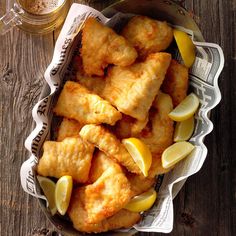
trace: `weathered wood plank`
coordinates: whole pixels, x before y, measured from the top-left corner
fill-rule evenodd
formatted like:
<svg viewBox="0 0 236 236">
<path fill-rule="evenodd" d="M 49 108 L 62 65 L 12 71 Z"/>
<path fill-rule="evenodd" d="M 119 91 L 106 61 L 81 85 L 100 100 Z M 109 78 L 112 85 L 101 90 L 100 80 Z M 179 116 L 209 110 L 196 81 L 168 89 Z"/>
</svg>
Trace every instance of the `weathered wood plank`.
<svg viewBox="0 0 236 236">
<path fill-rule="evenodd" d="M 235 188 L 230 188 L 235 185 L 235 175 L 233 171 L 235 167 L 235 162 L 233 158 L 235 151 L 233 144 L 233 134 L 235 131 L 235 118 L 234 111 L 236 103 L 233 96 L 235 93 L 235 86 L 233 81 L 235 73 L 235 28 L 234 24 L 235 20 L 235 1 L 185 1 L 185 5 L 196 14 L 201 29 L 206 40 L 220 44 L 225 52 L 226 64 L 220 80 L 220 88 L 222 92 L 222 101 L 218 107 L 212 112 L 211 117 L 215 126 L 214 130 L 206 139 L 206 146 L 208 147 L 209 153 L 201 171 L 189 179 L 175 200 L 175 227 L 171 235 L 235 235 Z"/>
<path fill-rule="evenodd" d="M 41 89 L 44 83 L 43 74 L 47 65 L 51 59 L 53 47 L 52 35 L 38 37 L 29 35 L 15 29 L 9 33 L 0 37 L 0 52 L 1 56 L 0 67 L 0 107 L 1 111 L 0 128 L 0 143 L 1 147 L 0 172 L 1 185 L 0 190 L 0 203 L 1 209 L 0 216 L 1 222 L 0 235 L 32 235 L 32 232 L 35 227 L 48 227 L 50 223 L 46 222 L 44 214 L 40 211 L 37 200 L 27 195 L 22 189 L 20 184 L 19 173 L 21 163 L 28 158 L 28 154 L 24 146 L 24 141 L 32 128 L 32 122 L 31 111 L 38 98 Z M 1 1 L 0 6 L 4 6 L 6 1 Z"/>
</svg>

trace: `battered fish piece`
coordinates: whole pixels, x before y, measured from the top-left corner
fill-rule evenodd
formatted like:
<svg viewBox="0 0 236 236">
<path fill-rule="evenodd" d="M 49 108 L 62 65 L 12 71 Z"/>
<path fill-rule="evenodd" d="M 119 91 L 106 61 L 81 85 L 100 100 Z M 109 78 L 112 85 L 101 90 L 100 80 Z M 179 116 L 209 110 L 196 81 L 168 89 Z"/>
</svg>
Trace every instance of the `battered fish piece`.
<svg viewBox="0 0 236 236">
<path fill-rule="evenodd" d="M 98 22 L 93 18 L 88 18 L 85 22 L 84 27 L 82 33 L 82 45 L 81 52 L 84 70 L 87 75 L 93 75 L 104 76 L 104 70 L 109 64 L 113 64 L 122 66 L 126 66 L 130 65 L 134 62 L 137 57 L 137 52 L 125 38 L 117 34 L 110 28 L 105 26 Z"/>
<path fill-rule="evenodd" d="M 112 216 L 97 223 L 93 224 L 87 223 L 88 213 L 83 204 L 84 204 L 82 200 L 81 195 L 79 192 L 79 189 L 75 189 L 77 190 L 74 190 L 71 197 L 70 204 L 68 211 L 69 216 L 73 223 L 74 228 L 80 231 L 90 233 L 94 232 L 95 233 L 106 232 L 106 231 L 118 229 L 123 228 L 127 228 L 131 227 L 141 219 L 141 217 L 139 213 L 134 213 L 124 209 L 122 209 Z"/>
<path fill-rule="evenodd" d="M 68 137 L 78 136 L 79 134 L 79 132 L 83 126 L 83 125 L 78 122 L 75 120 L 64 118 L 59 127 L 58 133 L 57 140 L 57 141 L 61 141 Z"/>
<path fill-rule="evenodd" d="M 136 121 L 132 124 L 131 129 L 131 136 L 135 136 L 139 133 L 145 128 L 147 124 L 149 119 L 148 120 L 148 116 L 143 120 L 134 120 Z"/>
<path fill-rule="evenodd" d="M 84 141 L 79 137 L 73 137 L 69 138 L 65 138 L 62 142 L 48 141 L 44 142 L 43 149 L 43 156 L 39 159 L 39 163 L 37 167 L 37 171 L 39 175 L 52 177 L 59 178 L 65 175 L 69 175 L 77 182 L 81 183 L 85 183 L 88 179 L 91 163 L 92 155 L 93 157 L 94 146 Z"/>
<path fill-rule="evenodd" d="M 122 228 L 128 228 L 132 226 L 139 221 L 141 217 L 139 213 L 135 213 L 122 209 L 116 213 L 112 216 L 105 219 L 97 223 L 91 224 L 93 223 L 88 223 L 88 211 L 85 206 L 85 201 L 81 199 L 86 199 L 83 190 L 81 194 L 78 189 L 73 192 L 70 203 L 70 206 L 68 210 L 69 215 L 73 223 L 74 227 L 78 230 L 85 232 L 105 232 L 109 230 L 117 229 Z M 115 170 L 119 173 L 121 173 L 121 170 L 118 164 L 110 158 L 106 156 L 102 151 L 98 151 L 93 158 L 92 163 L 90 171 L 89 182 L 93 183 L 97 181 L 103 174 L 105 172 L 110 168 Z M 111 175 L 110 178 L 114 178 Z M 130 192 L 130 198 L 132 195 Z"/>
<path fill-rule="evenodd" d="M 147 191 L 152 187 L 154 186 L 155 182 L 154 176 L 153 178 L 146 178 L 143 176 L 130 173 L 129 174 L 128 172 L 127 177 L 131 185 L 132 197 L 139 195 Z"/>
<path fill-rule="evenodd" d="M 117 107 L 118 110 L 125 114 L 142 121 L 146 119 L 150 108 L 154 100 L 165 77 L 166 72 L 169 66 L 171 59 L 171 54 L 165 53 L 157 53 L 155 54 L 150 54 L 147 58 L 144 63 L 136 63 L 128 67 L 114 66 L 108 70 L 108 75 L 106 78 L 106 84 L 102 96 L 107 100 L 113 105 Z"/>
<path fill-rule="evenodd" d="M 75 78 L 78 83 L 85 87 L 90 91 L 100 96 L 101 96 L 103 90 L 105 86 L 105 79 L 104 77 L 94 76 L 90 76 L 85 74 L 82 63 L 82 58 L 78 56 L 76 58 L 75 64 L 76 62 L 76 67 L 77 71 L 76 76 Z"/>
<path fill-rule="evenodd" d="M 127 177 L 131 185 L 132 196 L 134 197 L 135 196 L 142 194 L 142 193 L 147 191 L 152 187 L 154 186 L 155 182 L 155 177 L 162 174 L 169 172 L 173 167 L 171 168 L 165 169 L 162 167 L 161 156 L 162 155 L 153 155 L 152 159 L 152 163 L 150 168 L 148 172 L 148 176 L 147 177 L 141 176 L 143 175 L 138 175 L 130 173 L 127 173 Z"/>
<path fill-rule="evenodd" d="M 108 230 L 118 229 L 123 228 L 128 228 L 132 227 L 132 226 L 140 221 L 141 217 L 139 213 L 131 212 L 127 210 L 123 209 L 121 210 L 113 216 L 107 219 L 107 225 Z"/>
<path fill-rule="evenodd" d="M 102 151 L 108 156 L 125 167 L 131 172 L 141 174 L 143 173 L 141 171 L 122 143 L 118 140 L 114 134 L 113 134 L 107 129 L 100 125 L 96 125 L 90 124 L 91 125 L 86 125 L 82 128 L 80 132 L 80 136 L 86 141 L 90 142 Z"/>
<path fill-rule="evenodd" d="M 96 124 L 105 123 L 113 125 L 122 117 L 121 113 L 116 110 L 110 103 L 104 100 L 98 96 L 89 91 L 78 83 L 70 81 L 67 81 L 64 86 L 61 92 L 56 105 L 53 111 L 58 115 L 77 120 L 79 122 L 83 124 L 94 123 Z"/>
<path fill-rule="evenodd" d="M 81 85 L 85 87 L 90 91 L 91 91 L 96 94 L 100 96 L 102 96 L 102 93 L 105 86 L 105 78 L 96 76 L 89 76 L 84 74 L 80 71 L 81 72 L 77 72 L 76 77 L 76 79 Z"/>
<path fill-rule="evenodd" d="M 89 177 L 89 182 L 93 183 L 110 167 L 120 166 L 118 165 L 117 162 L 108 157 L 104 152 L 98 151 L 94 156 L 92 160 L 92 162 Z"/>
<path fill-rule="evenodd" d="M 138 120 L 133 118 L 129 116 L 123 115 L 121 120 L 118 121 L 114 127 L 115 133 L 118 138 L 122 139 L 130 137 L 135 136 L 141 132 L 146 126 L 148 122 L 148 117 L 144 120 Z"/>
<path fill-rule="evenodd" d="M 145 16 L 134 16 L 123 29 L 122 34 L 134 47 L 137 51 L 140 57 L 144 58 L 151 53 L 155 53 L 158 52 L 163 51 L 168 48 L 173 39 L 173 31 L 171 27 L 167 23 L 163 21 L 158 21 Z"/>
<path fill-rule="evenodd" d="M 161 163 L 160 155 L 158 160 L 157 158 L 153 158 L 153 162 L 148 174 L 148 176 L 146 179 L 143 175 L 139 175 L 128 172 L 127 171 L 126 176 L 129 181 L 131 185 L 132 197 L 136 196 L 146 191 L 152 187 L 154 185 L 155 181 L 154 177 L 159 174 L 161 174 L 167 172 L 167 169 L 163 169 Z M 91 167 L 90 171 L 89 180 L 93 183 L 110 167 L 118 164 L 110 158 L 106 156 L 103 152 L 99 151 L 93 158 Z M 160 162 L 157 162 L 156 159 L 159 161 L 160 158 Z"/>
<path fill-rule="evenodd" d="M 162 85 L 162 91 L 168 94 L 172 97 L 174 107 L 175 107 L 187 96 L 188 84 L 188 68 L 187 68 L 183 65 L 178 63 L 176 60 L 172 60 L 170 65 L 167 71 L 166 76 Z"/>
<path fill-rule="evenodd" d="M 148 124 L 144 130 L 137 137 L 141 139 L 144 143 L 148 145 L 150 150 L 154 157 L 154 154 L 160 154 L 169 146 L 173 143 L 174 122 L 169 118 L 168 114 L 173 110 L 173 106 L 171 97 L 167 94 L 161 93 L 163 92 L 159 92 L 159 93 L 152 105 L 153 106 L 151 111 L 150 112 L 149 116 L 150 122 L 152 124 Z"/>
<path fill-rule="evenodd" d="M 75 194 L 78 202 L 81 202 L 81 206 L 78 207 L 77 212 L 77 217 L 81 217 L 85 223 L 92 224 L 98 223 L 107 218 L 113 215 L 123 208 L 131 199 L 131 193 L 130 184 L 128 180 L 122 170 L 120 166 L 117 164 L 108 167 L 102 174 L 94 183 L 80 188 L 73 193 L 73 195 Z M 71 211 L 74 211 L 75 206 L 72 206 L 69 211 L 69 216 Z M 81 215 L 85 212 L 86 216 Z M 71 204 L 73 205 L 73 200 Z"/>
<path fill-rule="evenodd" d="M 152 156 L 152 164 L 149 170 L 148 174 L 148 178 L 152 179 L 153 178 L 156 176 L 167 173 L 172 169 L 173 169 L 173 167 L 169 168 L 166 169 L 162 167 L 161 157 L 162 156 L 157 154 Z"/>
<path fill-rule="evenodd" d="M 132 130 L 132 124 L 137 120 L 129 116 L 125 115 L 123 115 L 121 120 L 120 120 L 115 124 L 114 129 L 115 135 L 120 139 L 127 138 L 132 136 L 131 133 L 132 133 L 131 128 Z"/>
</svg>

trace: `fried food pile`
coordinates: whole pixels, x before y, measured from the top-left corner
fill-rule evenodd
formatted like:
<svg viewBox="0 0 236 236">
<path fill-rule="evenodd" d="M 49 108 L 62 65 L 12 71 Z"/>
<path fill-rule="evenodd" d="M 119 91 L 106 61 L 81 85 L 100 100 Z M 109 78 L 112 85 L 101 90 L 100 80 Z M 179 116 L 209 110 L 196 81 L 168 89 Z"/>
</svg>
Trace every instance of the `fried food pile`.
<svg viewBox="0 0 236 236">
<path fill-rule="evenodd" d="M 171 44 L 173 37 L 172 29 L 166 22 L 162 22 L 143 16 L 135 16 L 128 22 L 119 35 L 112 29 L 103 25 L 92 18 L 87 19 L 83 27 L 80 59 L 76 60 L 78 71 L 75 81 L 66 81 L 54 108 L 54 113 L 63 118 L 55 141 L 45 141 L 42 154 L 37 169 L 39 175 L 58 178 L 64 175 L 72 175 L 74 183 L 74 187 L 67 213 L 72 222 L 75 229 L 84 232 L 102 232 L 122 228 L 128 228 L 139 222 L 141 218 L 141 213 L 133 212 L 123 209 L 133 197 L 142 193 L 154 186 L 156 176 L 170 171 L 170 169 L 163 169 L 161 162 L 161 155 L 164 150 L 173 143 L 174 122 L 167 115 L 187 96 L 188 82 L 188 69 L 173 59 L 170 53 L 164 52 Z M 152 154 L 152 163 L 146 178 L 121 141 L 130 137 L 137 137 L 148 146 Z"/>
</svg>

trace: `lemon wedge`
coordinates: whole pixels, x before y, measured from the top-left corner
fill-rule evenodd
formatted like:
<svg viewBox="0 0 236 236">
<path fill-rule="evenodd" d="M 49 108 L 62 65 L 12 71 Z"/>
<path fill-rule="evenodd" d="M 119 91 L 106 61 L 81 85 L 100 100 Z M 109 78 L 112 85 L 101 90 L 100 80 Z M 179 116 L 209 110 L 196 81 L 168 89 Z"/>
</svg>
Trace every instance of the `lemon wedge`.
<svg viewBox="0 0 236 236">
<path fill-rule="evenodd" d="M 199 104 L 199 100 L 197 96 L 193 93 L 191 93 L 173 110 L 168 114 L 171 119 L 175 121 L 183 121 L 188 119 L 192 116 L 193 116 L 196 111 L 198 108 Z"/>
<path fill-rule="evenodd" d="M 55 201 L 55 197 L 54 199 L 55 193 L 55 188 L 56 184 L 50 179 L 46 177 L 38 176 L 37 177 L 37 178 L 41 188 L 42 188 L 44 194 L 48 201 L 49 207 L 50 210 L 52 215 L 56 215 L 55 214 L 57 211 Z"/>
<path fill-rule="evenodd" d="M 156 192 L 153 188 L 149 190 L 148 191 L 141 194 L 137 196 L 136 196 L 130 200 L 130 201 L 124 208 L 132 212 L 140 212 L 145 211 L 151 208 L 155 201 L 157 197 L 157 193 Z"/>
<path fill-rule="evenodd" d="M 175 129 L 174 136 L 174 141 L 176 142 L 189 140 L 188 139 L 191 137 L 194 130 L 194 118 L 193 116 L 188 119 L 184 121 L 180 122 L 177 122 Z"/>
<path fill-rule="evenodd" d="M 127 150 L 130 154 L 140 169 L 144 175 L 144 176 L 148 176 L 148 172 L 151 166 L 152 162 L 152 155 L 147 145 L 145 144 L 140 140 L 136 138 L 126 138 L 128 139 L 123 139 L 122 142 Z"/>
<path fill-rule="evenodd" d="M 55 191 L 55 199 L 56 207 L 58 211 L 61 215 L 65 215 L 66 212 L 68 208 L 70 201 L 73 185 L 73 180 L 71 176 L 63 176 L 57 181 Z"/>
<path fill-rule="evenodd" d="M 186 67 L 191 67 L 195 60 L 195 46 L 192 41 L 190 37 L 184 32 L 176 29 L 173 30 L 174 37 L 181 55 L 182 58 Z"/>
<path fill-rule="evenodd" d="M 178 142 L 170 146 L 162 153 L 162 158 L 161 156 L 162 162 L 163 169 L 164 168 L 169 168 L 176 164 L 178 162 L 186 157 L 191 153 L 194 148 L 194 147 L 191 143 L 184 141 L 180 142 Z"/>
</svg>

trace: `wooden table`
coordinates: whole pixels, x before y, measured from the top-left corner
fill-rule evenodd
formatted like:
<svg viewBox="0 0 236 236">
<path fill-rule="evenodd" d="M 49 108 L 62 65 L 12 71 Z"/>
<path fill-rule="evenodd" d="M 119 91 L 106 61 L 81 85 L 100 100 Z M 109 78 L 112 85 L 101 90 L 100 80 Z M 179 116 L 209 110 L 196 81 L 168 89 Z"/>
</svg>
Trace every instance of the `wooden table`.
<svg viewBox="0 0 236 236">
<path fill-rule="evenodd" d="M 193 15 L 207 41 L 220 44 L 224 50 L 225 58 L 225 67 L 220 79 L 220 88 L 222 92 L 222 101 L 212 113 L 211 117 L 215 127 L 213 132 L 205 138 L 209 152 L 206 160 L 200 172 L 188 179 L 186 183 L 174 201 L 175 219 L 174 229 L 170 235 L 176 236 L 185 235 L 218 235 L 223 236 L 236 235 L 236 180 L 235 169 L 236 141 L 234 134 L 236 130 L 236 104 L 235 100 L 236 88 L 235 76 L 236 72 L 236 32 L 235 28 L 236 16 L 236 0 L 210 0 L 206 1 L 200 0 L 186 0 L 181 2 Z M 47 220 L 40 208 L 37 200 L 24 192 L 20 186 L 19 172 L 21 163 L 29 157 L 24 145 L 24 141 L 34 126 L 31 115 L 32 108 L 37 101 L 42 88 L 45 83 L 43 79 L 44 72 L 51 59 L 55 40 L 55 32 L 45 36 L 36 36 L 28 35 L 16 28 L 0 38 L 0 139 L 1 148 L 0 153 L 0 236 L 26 236 L 56 235 L 52 226 Z M 93 1 L 85 0 L 84 2 L 100 10 L 112 1 Z M 0 0 L 0 13 L 3 14 L 10 1 Z"/>
</svg>

